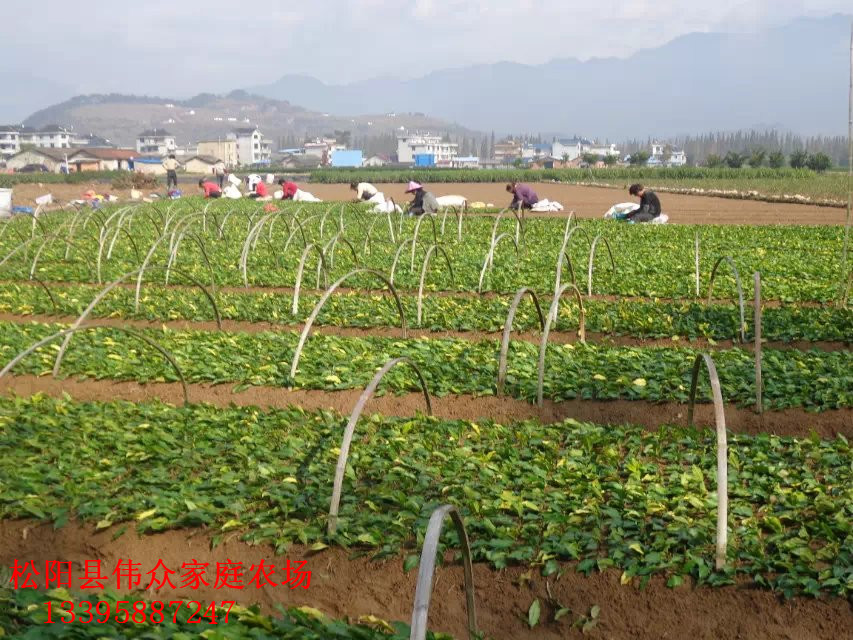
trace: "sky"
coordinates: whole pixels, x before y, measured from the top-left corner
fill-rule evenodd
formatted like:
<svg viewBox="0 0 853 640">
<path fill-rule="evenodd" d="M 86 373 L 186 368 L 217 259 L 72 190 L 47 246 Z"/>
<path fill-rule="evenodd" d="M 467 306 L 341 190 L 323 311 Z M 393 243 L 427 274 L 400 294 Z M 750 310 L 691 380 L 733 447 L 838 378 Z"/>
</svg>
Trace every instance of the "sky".
<svg viewBox="0 0 853 640">
<path fill-rule="evenodd" d="M 48 81 L 71 93 L 118 92 L 184 98 L 200 92 L 219 92 L 271 82 L 286 74 L 307 74 L 329 83 L 345 83 L 383 75 L 413 78 L 441 68 L 505 61 L 537 64 L 556 58 L 625 57 L 640 49 L 652 48 L 690 32 L 749 31 L 783 23 L 801 16 L 817 17 L 850 11 L 850 0 L 586 0 L 328 0 L 240 2 L 228 0 L 3 0 L 3 37 L 0 41 L 0 72 L 25 73 Z"/>
</svg>

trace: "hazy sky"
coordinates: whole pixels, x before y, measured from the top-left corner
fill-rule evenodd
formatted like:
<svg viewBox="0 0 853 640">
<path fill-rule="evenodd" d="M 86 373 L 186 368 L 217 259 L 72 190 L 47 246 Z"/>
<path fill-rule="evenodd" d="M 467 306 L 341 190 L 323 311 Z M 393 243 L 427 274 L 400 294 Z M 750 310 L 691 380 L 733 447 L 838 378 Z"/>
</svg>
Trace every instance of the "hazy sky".
<svg viewBox="0 0 853 640">
<path fill-rule="evenodd" d="M 444 67 L 505 60 L 535 64 L 561 57 L 626 56 L 639 49 L 654 47 L 683 34 L 696 31 L 744 31 L 785 22 L 800 16 L 822 16 L 851 9 L 851 0 L 680 0 L 323 0 L 242 2 L 231 0 L 2 0 L 3 36 L 0 40 L 0 71 L 26 72 L 67 86 L 75 92 L 119 92 L 184 97 L 203 91 L 218 92 L 272 81 L 287 73 L 311 74 L 327 82 L 345 82 L 379 75 L 416 76 Z"/>
</svg>

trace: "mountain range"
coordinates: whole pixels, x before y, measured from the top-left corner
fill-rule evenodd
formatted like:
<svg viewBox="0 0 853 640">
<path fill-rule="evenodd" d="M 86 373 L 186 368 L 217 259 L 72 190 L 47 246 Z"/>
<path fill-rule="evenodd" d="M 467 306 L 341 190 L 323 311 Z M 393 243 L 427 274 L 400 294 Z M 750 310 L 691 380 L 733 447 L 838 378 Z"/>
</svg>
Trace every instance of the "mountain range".
<svg viewBox="0 0 853 640">
<path fill-rule="evenodd" d="M 301 140 L 305 136 L 321 136 L 339 130 L 350 130 L 353 139 L 381 135 L 392 135 L 401 128 L 424 129 L 457 134 L 465 131 L 447 122 L 418 113 L 383 114 L 348 117 L 308 110 L 285 101 L 253 95 L 241 90 L 236 90 L 226 95 L 201 94 L 187 100 L 174 100 L 165 98 L 117 94 L 97 94 L 78 96 L 34 113 L 23 122 L 26 126 L 41 127 L 52 124 L 70 126 L 82 133 L 94 133 L 120 145 L 133 146 L 137 135 L 144 129 L 161 128 L 176 136 L 179 145 L 205 140 L 216 140 L 236 128 L 256 126 L 277 145 L 284 142 L 285 135 Z"/>
<path fill-rule="evenodd" d="M 342 85 L 331 85 L 306 75 L 286 75 L 273 84 L 248 88 L 251 93 L 292 101 L 309 108 L 334 114 L 418 111 L 488 132 L 581 132 L 603 138 L 618 139 L 639 136 L 668 136 L 691 132 L 758 128 L 766 124 L 804 134 L 838 134 L 846 131 L 851 16 L 837 15 L 818 19 L 805 18 L 752 34 L 693 33 L 622 59 L 558 59 L 538 66 L 506 62 L 442 70 L 414 79 L 379 78 Z M 648 26 L 653 38 L 654 24 Z"/>
</svg>

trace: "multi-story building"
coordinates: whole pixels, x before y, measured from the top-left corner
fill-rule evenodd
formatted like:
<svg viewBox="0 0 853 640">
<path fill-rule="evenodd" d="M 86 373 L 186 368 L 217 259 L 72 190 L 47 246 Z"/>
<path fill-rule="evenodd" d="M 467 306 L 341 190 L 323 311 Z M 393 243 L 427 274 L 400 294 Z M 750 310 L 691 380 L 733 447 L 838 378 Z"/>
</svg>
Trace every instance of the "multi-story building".
<svg viewBox="0 0 853 640">
<path fill-rule="evenodd" d="M 673 167 L 684 166 L 687 164 L 687 158 L 684 150 L 675 148 L 670 145 L 658 142 L 653 142 L 651 148 L 651 155 L 647 163 L 650 166 L 669 166 Z"/>
<path fill-rule="evenodd" d="M 238 164 L 246 166 L 264 164 L 270 164 L 271 160 L 271 142 L 265 140 L 263 135 L 257 127 L 250 127 L 236 129 L 227 135 L 229 139 L 236 141 L 237 150 Z"/>
<path fill-rule="evenodd" d="M 222 160 L 228 169 L 239 166 L 239 162 L 237 140 L 227 138 L 214 141 L 199 141 L 197 151 L 198 155 L 212 157 Z"/>
<path fill-rule="evenodd" d="M 154 128 L 144 131 L 137 136 L 136 148 L 138 153 L 146 155 L 155 155 L 164 156 L 172 152 L 176 149 L 176 138 L 166 130 Z"/>
<path fill-rule="evenodd" d="M 494 159 L 501 163 L 512 163 L 514 160 L 522 158 L 523 150 L 522 145 L 518 142 L 514 140 L 505 140 L 494 144 Z"/>
<path fill-rule="evenodd" d="M 397 136 L 398 145 L 397 154 L 399 164 L 413 164 L 415 155 L 432 155 L 436 164 L 442 164 L 451 163 L 458 154 L 458 144 L 443 141 L 441 136 L 417 133 L 413 134 L 406 133 Z"/>
<path fill-rule="evenodd" d="M 43 148 L 70 149 L 73 135 L 70 129 L 65 128 L 58 125 L 53 124 L 41 128 L 27 131 L 25 127 L 21 137 L 21 143 L 32 144 L 37 147 Z"/>
<path fill-rule="evenodd" d="M 533 160 L 551 156 L 552 150 L 552 145 L 548 143 L 543 143 L 539 144 L 526 144 L 522 149 L 522 159 L 527 160 Z"/>
<path fill-rule="evenodd" d="M 589 148 L 593 146 L 593 142 L 587 139 L 575 137 L 567 139 L 559 139 L 554 142 L 552 146 L 552 156 L 566 161 L 571 161 L 581 156 Z"/>
<path fill-rule="evenodd" d="M 20 143 L 21 127 L 14 125 L 0 125 L 0 156 L 7 158 L 16 154 L 21 150 Z"/>
<path fill-rule="evenodd" d="M 114 148 L 117 146 L 109 140 L 91 133 L 85 134 L 73 134 L 71 143 L 74 148 L 90 147 L 101 148 Z"/>
</svg>

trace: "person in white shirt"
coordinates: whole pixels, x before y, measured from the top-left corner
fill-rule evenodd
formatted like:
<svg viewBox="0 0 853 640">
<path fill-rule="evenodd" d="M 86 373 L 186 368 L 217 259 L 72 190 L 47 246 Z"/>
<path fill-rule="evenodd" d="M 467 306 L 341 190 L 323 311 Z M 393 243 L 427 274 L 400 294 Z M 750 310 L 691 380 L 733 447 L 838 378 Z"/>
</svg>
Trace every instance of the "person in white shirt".
<svg viewBox="0 0 853 640">
<path fill-rule="evenodd" d="M 172 188 L 177 189 L 177 174 L 176 172 L 179 166 L 174 154 L 169 154 L 167 158 L 162 161 L 162 165 L 167 173 L 167 190 Z"/>
<path fill-rule="evenodd" d="M 356 201 L 366 201 L 371 199 L 378 193 L 378 189 L 370 183 L 363 182 L 359 183 L 353 182 L 350 185 L 350 189 L 356 192 Z"/>
</svg>

